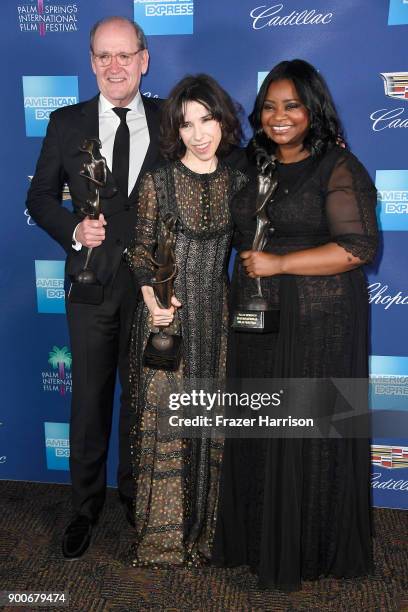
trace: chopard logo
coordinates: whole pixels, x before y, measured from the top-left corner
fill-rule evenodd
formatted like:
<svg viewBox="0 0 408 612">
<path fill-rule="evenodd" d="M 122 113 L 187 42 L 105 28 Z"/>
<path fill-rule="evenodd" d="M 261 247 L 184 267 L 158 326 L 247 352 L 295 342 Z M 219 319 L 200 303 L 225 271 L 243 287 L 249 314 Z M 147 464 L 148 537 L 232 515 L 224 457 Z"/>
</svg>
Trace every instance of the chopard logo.
<svg viewBox="0 0 408 612">
<path fill-rule="evenodd" d="M 379 282 L 368 285 L 369 299 L 369 303 L 383 306 L 385 310 L 388 310 L 391 306 L 396 305 L 408 305 L 408 295 L 403 295 L 399 290 L 398 293 L 392 294 L 389 292 L 388 285 L 383 285 Z"/>
<path fill-rule="evenodd" d="M 320 13 L 313 9 L 297 11 L 294 10 L 287 14 L 283 14 L 284 7 L 284 3 L 279 3 L 272 6 L 261 5 L 256 7 L 250 12 L 250 16 L 253 20 L 252 27 L 255 31 L 266 27 L 285 26 L 314 25 L 327 25 L 333 20 L 333 13 Z"/>
</svg>

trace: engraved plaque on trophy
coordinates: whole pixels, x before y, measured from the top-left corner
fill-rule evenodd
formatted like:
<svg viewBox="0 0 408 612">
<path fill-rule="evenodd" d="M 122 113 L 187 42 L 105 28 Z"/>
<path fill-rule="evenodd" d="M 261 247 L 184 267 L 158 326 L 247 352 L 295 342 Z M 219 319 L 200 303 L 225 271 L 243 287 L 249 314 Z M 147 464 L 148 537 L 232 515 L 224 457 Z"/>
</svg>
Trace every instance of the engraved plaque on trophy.
<svg viewBox="0 0 408 612">
<path fill-rule="evenodd" d="M 248 299 L 238 305 L 233 315 L 232 326 L 237 332 L 267 333 L 277 331 L 279 326 L 280 311 L 269 304 L 262 293 L 261 281 L 258 276 L 254 281 L 256 292 Z M 277 187 L 276 167 L 275 158 L 257 155 L 257 165 L 259 169 L 258 177 L 258 189 L 256 205 L 256 230 L 251 251 L 262 251 L 266 244 L 268 231 L 272 229 L 266 210 L 266 206 L 272 199 Z"/>
<path fill-rule="evenodd" d="M 107 171 L 106 160 L 102 157 L 95 158 L 101 147 L 101 143 L 99 139 L 95 138 L 86 138 L 79 148 L 81 152 L 89 154 L 89 162 L 84 162 L 79 174 L 87 180 L 90 192 L 90 198 L 87 199 L 81 209 L 82 213 L 91 219 L 98 220 L 101 211 L 100 207 L 99 190 L 106 185 Z M 98 305 L 103 302 L 104 294 L 103 286 L 98 280 L 90 265 L 93 249 L 91 246 L 87 251 L 86 260 L 83 270 L 79 273 L 71 284 L 68 296 L 69 300 L 74 303 L 81 303 Z"/>
<path fill-rule="evenodd" d="M 176 235 L 175 231 L 177 223 L 177 219 L 172 213 L 168 213 L 163 219 L 163 229 L 156 249 L 155 258 L 151 260 L 156 269 L 155 276 L 152 281 L 155 297 L 160 308 L 167 309 L 171 307 L 171 299 L 174 293 L 174 281 L 177 274 L 177 268 L 174 250 Z M 182 343 L 180 330 L 176 320 L 170 326 L 153 328 L 146 345 L 143 361 L 145 366 L 157 369 L 176 371 L 179 367 L 181 359 Z"/>
</svg>

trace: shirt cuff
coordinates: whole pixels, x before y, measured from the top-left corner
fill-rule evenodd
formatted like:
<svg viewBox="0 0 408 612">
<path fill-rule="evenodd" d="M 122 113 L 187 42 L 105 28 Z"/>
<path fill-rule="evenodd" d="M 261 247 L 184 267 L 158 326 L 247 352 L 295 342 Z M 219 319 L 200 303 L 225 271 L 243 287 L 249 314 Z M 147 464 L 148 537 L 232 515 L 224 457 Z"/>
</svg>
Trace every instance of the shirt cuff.
<svg viewBox="0 0 408 612">
<path fill-rule="evenodd" d="M 77 251 L 80 251 L 82 248 L 82 243 L 76 240 L 76 232 L 79 225 L 79 223 L 75 228 L 73 233 L 72 240 L 72 248 Z"/>
</svg>

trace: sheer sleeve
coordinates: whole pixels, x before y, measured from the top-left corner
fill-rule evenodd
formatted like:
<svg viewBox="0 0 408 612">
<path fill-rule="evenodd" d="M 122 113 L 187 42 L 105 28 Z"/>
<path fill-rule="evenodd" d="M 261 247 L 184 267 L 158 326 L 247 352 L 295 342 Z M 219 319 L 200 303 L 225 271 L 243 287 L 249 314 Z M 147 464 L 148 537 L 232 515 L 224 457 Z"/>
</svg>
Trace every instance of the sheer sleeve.
<svg viewBox="0 0 408 612">
<path fill-rule="evenodd" d="M 157 241 L 158 221 L 158 209 L 156 192 L 152 175 L 147 173 L 143 178 L 139 190 L 138 216 L 135 228 L 135 237 L 127 251 L 127 261 L 140 287 L 145 285 L 152 286 L 152 278 L 154 274 L 154 268 L 150 258 L 152 258 Z"/>
<path fill-rule="evenodd" d="M 378 241 L 378 232 L 375 208 L 377 203 L 376 190 L 367 172 L 360 162 L 351 154 L 345 152 L 336 162 L 328 178 L 326 192 L 326 212 L 329 228 L 333 242 L 337 243 L 354 256 L 359 258 L 365 263 L 370 262 L 375 257 Z"/>
</svg>

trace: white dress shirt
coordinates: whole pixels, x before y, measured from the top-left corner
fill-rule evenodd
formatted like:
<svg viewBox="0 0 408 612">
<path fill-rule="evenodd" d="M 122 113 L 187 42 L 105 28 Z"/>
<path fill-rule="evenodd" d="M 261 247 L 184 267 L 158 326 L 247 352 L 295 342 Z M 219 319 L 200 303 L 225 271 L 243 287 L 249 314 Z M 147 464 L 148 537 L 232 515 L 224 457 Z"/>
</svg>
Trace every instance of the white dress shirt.
<svg viewBox="0 0 408 612">
<path fill-rule="evenodd" d="M 126 121 L 129 128 L 130 140 L 129 172 L 128 191 L 128 196 L 133 189 L 141 169 L 150 141 L 145 112 L 140 92 L 138 91 L 134 99 L 125 107 L 130 109 L 126 116 Z M 120 124 L 120 119 L 113 110 L 114 105 L 107 100 L 101 93 L 99 99 L 99 138 L 102 144 L 101 155 L 105 157 L 109 168 L 112 169 L 112 161 L 114 141 L 117 129 Z"/>
<path fill-rule="evenodd" d="M 142 100 L 139 90 L 135 97 L 126 107 L 130 109 L 126 116 L 126 121 L 129 128 L 130 138 L 129 170 L 128 191 L 128 195 L 131 193 L 135 184 L 141 169 L 150 141 L 144 106 Z M 112 170 L 112 165 L 113 149 L 116 131 L 120 124 L 120 119 L 112 109 L 116 107 L 111 103 L 100 92 L 98 105 L 99 121 L 99 136 L 102 146 L 100 151 L 102 156 L 106 158 L 107 166 Z M 76 241 L 75 237 L 77 226 L 74 231 L 72 247 L 76 250 L 80 250 L 82 246 L 81 242 Z"/>
</svg>

